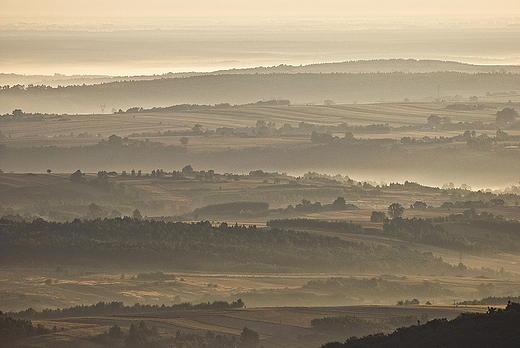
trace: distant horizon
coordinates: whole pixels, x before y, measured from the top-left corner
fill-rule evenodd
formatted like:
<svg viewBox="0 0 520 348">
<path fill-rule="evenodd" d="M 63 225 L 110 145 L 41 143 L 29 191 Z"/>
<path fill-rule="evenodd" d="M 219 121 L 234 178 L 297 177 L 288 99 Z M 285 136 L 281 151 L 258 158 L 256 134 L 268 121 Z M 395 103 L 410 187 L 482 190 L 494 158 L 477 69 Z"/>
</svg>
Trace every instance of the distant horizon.
<svg viewBox="0 0 520 348">
<path fill-rule="evenodd" d="M 135 0 L 129 8 L 118 2 L 109 3 L 104 11 L 99 11 L 94 15 L 80 11 L 82 4 L 77 8 L 68 3 L 62 3 L 64 11 L 53 15 L 34 12 L 46 3 L 57 5 L 60 1 L 40 1 L 25 14 L 6 11 L 0 12 L 0 72 L 27 75 L 96 75 L 119 76 L 161 75 L 166 73 L 211 72 L 222 70 L 277 66 L 281 64 L 294 66 L 364 60 L 393 59 L 440 60 L 482 65 L 520 65 L 520 5 L 511 2 L 506 15 L 493 13 L 498 9 L 504 9 L 499 3 L 486 15 L 460 11 L 460 4 L 442 14 L 437 12 L 413 14 L 402 3 L 396 4 L 395 12 L 364 14 L 354 9 L 370 9 L 360 2 L 329 0 L 328 4 L 337 8 L 337 13 L 331 13 L 330 7 L 311 15 L 295 7 L 292 13 L 287 0 L 274 10 L 263 9 L 259 12 L 221 13 L 216 14 L 183 12 L 183 8 L 192 6 L 179 4 L 175 13 L 172 6 L 163 1 L 150 1 L 151 9 L 133 17 L 130 10 L 144 6 Z M 168 9 L 165 13 L 155 16 L 149 11 L 161 5 Z M 20 8 L 24 4 L 16 4 L 6 1 L 0 8 Z M 424 8 L 415 4 L 409 8 L 425 10 L 436 6 L 423 3 Z M 104 8 L 101 3 L 94 1 L 93 8 Z M 109 11 L 119 3 L 121 11 Z M 214 6 L 215 2 L 208 0 L 198 0 Z M 227 0 L 228 5 L 240 2 L 237 0 Z M 385 7 L 393 6 L 392 1 L 386 1 Z M 348 7 L 350 3 L 355 5 L 350 12 Z"/>
<path fill-rule="evenodd" d="M 119 74 L 111 74 L 107 72 L 75 73 L 66 72 L 64 73 L 57 71 L 53 72 L 31 73 L 0 71 L 0 75 L 11 75 L 27 77 L 64 78 L 75 78 L 79 77 L 86 78 L 121 78 L 144 77 L 165 76 L 172 75 L 216 73 L 222 72 L 222 73 L 234 71 L 245 71 L 264 68 L 271 69 L 283 66 L 290 67 L 307 67 L 321 65 L 329 65 L 350 63 L 363 62 L 405 61 L 429 62 L 427 61 L 449 63 L 465 65 L 477 67 L 495 67 L 499 68 L 512 67 L 520 67 L 520 60 L 517 64 L 511 63 L 483 63 L 467 62 L 454 60 L 432 59 L 400 58 L 378 58 L 376 59 L 363 59 L 336 61 L 330 61 L 301 64 L 290 64 L 284 63 L 269 65 L 258 65 L 252 66 L 230 67 L 225 65 L 221 68 L 214 68 L 191 70 L 175 70 L 151 72 Z"/>
</svg>

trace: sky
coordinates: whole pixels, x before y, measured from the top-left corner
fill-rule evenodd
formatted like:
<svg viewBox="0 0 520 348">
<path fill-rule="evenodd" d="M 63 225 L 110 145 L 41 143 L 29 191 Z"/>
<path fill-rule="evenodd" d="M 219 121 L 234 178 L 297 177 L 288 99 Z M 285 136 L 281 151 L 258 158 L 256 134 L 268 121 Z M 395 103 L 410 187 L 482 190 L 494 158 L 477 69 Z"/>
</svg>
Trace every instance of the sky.
<svg viewBox="0 0 520 348">
<path fill-rule="evenodd" d="M 354 16 L 426 16 L 431 15 L 464 16 L 478 15 L 489 16 L 520 16 L 520 0 L 442 0 L 436 1 L 424 0 L 263 0 L 133 0 L 0 0 L 2 18 L 17 20 L 38 20 L 57 23 L 70 21 L 76 19 L 89 17 L 94 21 L 108 20 L 119 18 L 132 18 L 137 21 L 150 16 L 169 17 L 173 18 L 186 16 L 218 18 L 243 17 L 278 18 L 346 18 Z"/>
<path fill-rule="evenodd" d="M 294 65 L 353 60 L 402 58 L 452 60 L 475 64 L 520 64 L 520 0 L 239 0 L 0 0 L 0 72 L 22 74 L 95 74 L 118 75 L 159 74 L 168 72 L 205 71 L 285 64 Z"/>
</svg>

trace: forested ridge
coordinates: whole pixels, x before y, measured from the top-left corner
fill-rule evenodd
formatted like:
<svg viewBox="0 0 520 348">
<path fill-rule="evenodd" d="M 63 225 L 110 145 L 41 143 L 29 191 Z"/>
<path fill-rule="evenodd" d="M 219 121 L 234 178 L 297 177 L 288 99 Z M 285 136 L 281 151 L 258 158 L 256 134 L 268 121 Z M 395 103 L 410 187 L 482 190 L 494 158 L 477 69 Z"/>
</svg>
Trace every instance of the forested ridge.
<svg viewBox="0 0 520 348">
<path fill-rule="evenodd" d="M 486 229 L 490 231 L 500 231 L 516 239 L 520 230 L 518 220 L 507 220 L 500 216 L 497 217 L 485 211 L 478 215 L 473 208 L 461 214 L 452 214 L 446 217 L 441 216 L 427 219 L 417 218 L 403 218 L 385 219 L 382 225 L 382 229 L 370 228 L 363 228 L 360 224 L 344 221 L 328 221 L 313 219 L 298 218 L 294 219 L 279 219 L 267 221 L 268 226 L 279 228 L 298 228 L 345 233 L 389 236 L 408 241 L 415 242 L 457 250 L 463 250 L 473 252 L 479 252 L 485 249 L 490 249 L 491 246 L 472 241 L 463 236 L 450 233 L 438 222 L 457 224 L 468 224 Z M 518 247 L 512 242 L 506 247 L 509 252 L 518 252 Z"/>
<path fill-rule="evenodd" d="M 15 319 L 8 315 L 0 312 L 0 347 L 9 347 L 13 342 L 25 337 L 29 337 L 37 335 L 42 335 L 51 332 L 50 330 L 46 329 L 43 325 L 39 324 L 35 328 L 31 321 L 19 319 Z"/>
<path fill-rule="evenodd" d="M 440 319 L 431 320 L 424 324 L 401 328 L 388 335 L 379 334 L 367 336 L 361 339 L 353 338 L 348 340 L 344 343 L 334 342 L 324 344 L 321 348 L 386 348 L 395 347 L 406 348 L 410 347 L 417 348 L 441 347 L 448 348 L 469 348 L 518 347 L 520 340 L 520 303 L 509 303 L 504 310 L 500 309 L 490 308 L 487 313 L 464 313 L 452 320 Z"/>
<path fill-rule="evenodd" d="M 483 248 L 477 243 L 472 243 L 463 237 L 449 234 L 442 226 L 433 223 L 432 219 L 403 218 L 385 219 L 383 226 L 383 230 L 372 228 L 364 228 L 359 224 L 343 221 L 329 221 L 297 218 L 299 219 L 281 219 L 267 221 L 269 226 L 280 228 L 296 228 L 313 229 L 345 233 L 392 236 L 404 240 L 445 247 L 450 249 L 463 250 L 478 251 Z"/>
<path fill-rule="evenodd" d="M 329 99 L 339 102 L 374 102 L 383 99 L 392 100 L 436 98 L 437 94 L 437 85 L 441 85 L 446 93 L 457 93 L 482 95 L 488 92 L 520 90 L 520 74 L 481 73 L 473 74 L 453 72 L 410 73 L 392 72 L 394 73 L 340 73 L 318 74 L 307 73 L 289 74 L 282 73 L 264 74 L 230 74 L 199 76 L 184 78 L 164 78 L 147 81 L 132 81 L 114 82 L 94 85 L 58 87 L 36 86 L 27 87 L 19 85 L 0 89 L 0 102 L 6 112 L 17 108 L 29 111 L 67 113 L 98 111 L 98 104 L 92 102 L 102 100 L 116 109 L 124 109 L 137 106 L 143 107 L 164 106 L 175 104 L 216 104 L 221 103 L 244 104 L 279 96 L 294 103 L 322 102 Z"/>
<path fill-rule="evenodd" d="M 106 264 L 151 266 L 175 269 L 188 269 L 240 271 L 291 271 L 348 270 L 355 271 L 373 269 L 397 272 L 408 270 L 415 272 L 457 272 L 455 268 L 434 257 L 429 253 L 421 253 L 416 251 L 344 241 L 338 238 L 309 233 L 274 228 L 262 229 L 252 226 L 228 225 L 224 223 L 216 228 L 209 222 L 187 223 L 140 220 L 126 217 L 113 219 L 79 220 L 63 223 L 49 222 L 39 219 L 29 222 L 18 222 L 0 219 L 0 263 L 5 264 L 35 263 L 55 265 L 64 264 Z"/>
</svg>

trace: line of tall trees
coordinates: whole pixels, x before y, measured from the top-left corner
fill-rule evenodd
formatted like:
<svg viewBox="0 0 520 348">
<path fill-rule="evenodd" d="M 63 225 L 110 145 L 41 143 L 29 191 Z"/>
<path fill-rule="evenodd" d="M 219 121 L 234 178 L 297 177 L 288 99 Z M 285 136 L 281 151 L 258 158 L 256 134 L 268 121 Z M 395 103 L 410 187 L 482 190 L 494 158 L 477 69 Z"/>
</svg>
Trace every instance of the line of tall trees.
<svg viewBox="0 0 520 348">
<path fill-rule="evenodd" d="M 169 306 L 149 305 L 141 304 L 137 303 L 131 306 L 125 306 L 123 302 L 117 301 L 107 302 L 101 301 L 95 304 L 89 305 L 79 305 L 61 309 L 45 309 L 41 311 L 37 311 L 32 308 L 17 312 L 12 312 L 6 313 L 14 318 L 33 319 L 46 319 L 55 318 L 74 317 L 93 316 L 137 313 L 144 312 L 170 311 L 175 310 L 205 309 L 203 310 L 214 309 L 241 308 L 246 304 L 240 299 L 231 303 L 224 301 L 204 302 L 197 304 L 193 304 L 189 302 L 182 303 Z"/>
<path fill-rule="evenodd" d="M 38 218 L 32 222 L 0 220 L 0 260 L 2 264 L 38 263 L 53 265 L 83 265 L 87 262 L 101 265 L 146 265 L 161 269 L 188 269 L 252 271 L 294 271 L 301 270 L 316 271 L 340 269 L 381 269 L 381 263 L 390 271 L 411 270 L 425 272 L 450 272 L 451 266 L 432 256 L 413 251 L 346 241 L 333 237 L 312 233 L 275 228 L 263 229 L 251 226 L 228 225 L 224 223 L 215 228 L 210 222 L 186 223 L 142 220 L 126 217 L 113 219 L 77 220 L 64 223 L 48 222 Z"/>
</svg>

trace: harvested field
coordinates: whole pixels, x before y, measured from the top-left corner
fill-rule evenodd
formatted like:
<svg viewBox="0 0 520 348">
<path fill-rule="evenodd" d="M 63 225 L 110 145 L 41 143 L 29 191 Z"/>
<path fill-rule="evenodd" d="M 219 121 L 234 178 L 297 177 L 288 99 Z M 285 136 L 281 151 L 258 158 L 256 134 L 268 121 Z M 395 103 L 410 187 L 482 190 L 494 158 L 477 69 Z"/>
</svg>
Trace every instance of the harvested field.
<svg viewBox="0 0 520 348">
<path fill-rule="evenodd" d="M 349 315 L 373 320 L 387 317 L 412 315 L 420 318 L 426 315 L 429 319 L 438 318 L 445 318 L 452 319 L 464 311 L 479 312 L 485 312 L 488 308 L 476 306 L 460 308 L 451 306 L 354 306 L 350 307 L 288 307 L 266 308 L 250 308 L 227 310 L 198 310 L 167 312 L 156 314 L 141 313 L 130 316 L 123 316 L 76 318 L 69 318 L 34 321 L 49 327 L 55 326 L 61 330 L 37 339 L 29 339 L 21 343 L 16 347 L 50 347 L 53 343 L 59 346 L 67 344 L 84 347 L 96 347 L 89 339 L 93 336 L 107 330 L 115 323 L 126 331 L 131 324 L 144 319 L 149 326 L 156 326 L 161 337 L 175 336 L 176 331 L 187 332 L 192 332 L 203 335 L 209 330 L 216 335 L 221 334 L 239 336 L 245 326 L 260 334 L 260 344 L 267 348 L 315 347 L 317 343 L 303 339 L 307 335 L 313 335 L 317 332 L 310 326 L 310 320 L 327 316 L 340 316 Z M 349 332 L 344 332 L 345 338 L 349 337 Z M 327 337 L 324 337 L 322 343 L 326 342 Z"/>
</svg>

